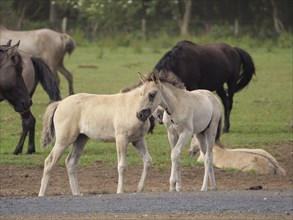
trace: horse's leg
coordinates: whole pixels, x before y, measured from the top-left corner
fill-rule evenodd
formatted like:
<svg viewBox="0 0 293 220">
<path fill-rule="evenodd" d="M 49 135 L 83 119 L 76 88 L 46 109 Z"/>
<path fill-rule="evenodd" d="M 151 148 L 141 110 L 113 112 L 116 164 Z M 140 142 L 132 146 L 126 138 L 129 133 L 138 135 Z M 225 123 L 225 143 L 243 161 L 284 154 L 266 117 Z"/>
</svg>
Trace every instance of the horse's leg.
<svg viewBox="0 0 293 220">
<path fill-rule="evenodd" d="M 118 173 L 118 182 L 117 193 L 124 193 L 124 178 L 125 172 L 127 165 L 127 159 L 126 161 L 127 153 L 127 146 L 129 142 L 128 141 L 124 136 L 120 135 L 118 136 L 117 134 L 116 139 L 116 146 L 117 150 L 118 166 L 117 165 Z"/>
<path fill-rule="evenodd" d="M 36 120 L 34 116 L 33 116 L 31 112 L 30 114 L 29 121 L 29 126 L 28 124 L 29 130 L 29 138 L 27 154 L 31 154 L 35 152 L 36 152 L 35 147 L 35 126 Z"/>
<path fill-rule="evenodd" d="M 89 138 L 86 136 L 81 134 L 77 139 L 73 145 L 71 152 L 68 155 L 66 161 L 66 165 L 69 178 L 69 181 L 73 196 L 74 195 L 81 195 L 80 192 L 78 183 L 77 179 L 76 170 L 78 162 L 79 159 L 87 142 Z"/>
<path fill-rule="evenodd" d="M 214 125 L 215 130 L 214 128 L 213 130 L 215 131 L 208 131 L 207 141 L 207 158 L 208 168 L 210 183 L 211 190 L 217 190 L 213 165 L 213 149 L 215 142 L 215 138 L 217 129 L 217 125 Z M 210 130 L 212 130 L 211 128 Z"/>
<path fill-rule="evenodd" d="M 31 153 L 35 152 L 34 138 L 35 120 L 29 109 L 28 111 L 22 114 L 21 113 L 22 125 L 22 132 L 18 143 L 13 153 L 16 154 L 18 154 L 22 152 L 24 142 L 28 132 L 29 132 L 29 145 L 28 152 L 26 153 Z M 30 132 L 33 131 L 32 133 Z"/>
<path fill-rule="evenodd" d="M 171 174 L 169 182 L 170 180 L 170 190 L 171 192 L 175 191 L 176 187 L 176 180 L 178 177 L 177 178 L 177 173 L 173 168 L 172 166 L 171 169 Z M 168 133 L 167 133 L 170 146 L 171 146 L 171 150 L 173 150 L 176 145 L 177 142 L 179 137 L 178 138 L 177 134 L 174 134 L 168 131 Z"/>
<path fill-rule="evenodd" d="M 152 159 L 148 151 L 145 139 L 143 138 L 144 139 L 132 143 L 134 146 L 138 151 L 140 155 L 143 160 L 144 164 L 143 168 L 143 172 L 140 179 L 138 186 L 138 192 L 142 192 L 144 190 L 146 178 L 147 178 L 147 175 L 152 163 Z"/>
<path fill-rule="evenodd" d="M 230 99 L 228 95 L 226 93 L 223 87 L 220 88 L 216 91 L 219 97 L 220 97 L 224 107 L 224 111 L 225 119 L 224 125 L 223 132 L 229 132 L 230 124 L 229 118 L 230 116 L 230 110 L 232 109 L 229 109 L 229 103 L 230 103 L 229 99 Z"/>
<path fill-rule="evenodd" d="M 233 99 L 235 91 L 235 88 L 236 82 L 233 81 L 232 83 L 230 82 L 228 82 L 228 87 L 227 104 L 227 111 L 226 115 L 227 119 L 225 118 L 225 123 L 227 123 L 227 130 L 226 132 L 229 132 L 230 124 L 230 115 L 232 110 L 233 104 Z M 225 130 L 223 131 L 225 132 Z"/>
<path fill-rule="evenodd" d="M 191 136 L 192 136 L 191 132 L 190 132 L 186 130 L 180 134 L 177 142 L 175 146 L 172 150 L 171 155 L 171 160 L 172 164 L 171 167 L 170 186 L 170 190 L 171 192 L 176 190 L 178 192 L 182 190 L 181 170 L 180 158 L 180 154 L 182 150 L 182 149 L 188 141 Z"/>
<path fill-rule="evenodd" d="M 64 146 L 60 144 L 56 141 L 56 142 L 51 152 L 46 159 L 44 163 L 44 167 L 43 176 L 41 181 L 41 185 L 38 196 L 44 196 L 47 190 L 51 173 L 52 170 L 56 164 L 63 154 L 68 145 L 66 146 Z"/>
<path fill-rule="evenodd" d="M 55 78 L 58 85 L 60 86 L 60 78 L 58 74 L 58 71 L 56 69 L 52 69 L 52 72 Z"/>
<path fill-rule="evenodd" d="M 58 71 L 62 73 L 67 80 L 69 84 L 69 93 L 70 95 L 74 94 L 73 83 L 73 77 L 71 73 L 64 67 L 63 61 L 59 64 L 58 69 Z"/>
<path fill-rule="evenodd" d="M 207 146 L 205 134 L 201 133 L 200 134 L 196 134 L 197 139 L 198 141 L 199 147 L 202 152 L 205 156 L 204 159 L 205 170 L 204 175 L 203 182 L 202 186 L 201 191 L 207 191 L 208 187 L 208 178 L 209 174 L 208 176 L 207 159 Z"/>
<path fill-rule="evenodd" d="M 189 149 L 189 153 L 191 156 L 195 156 L 199 150 L 199 145 L 195 134 L 194 136 L 193 134 Z"/>
<path fill-rule="evenodd" d="M 198 141 L 199 144 L 202 151 L 205 155 L 204 166 L 205 164 L 205 170 L 203 184 L 201 190 L 202 191 L 207 191 L 208 187 L 208 178 L 210 179 L 210 183 L 211 187 L 212 190 L 216 190 L 216 186 L 214 173 L 213 164 L 213 147 L 215 142 L 216 130 L 217 129 L 211 129 L 216 126 L 211 123 L 209 128 L 203 133 L 205 134 L 197 135 Z"/>
</svg>

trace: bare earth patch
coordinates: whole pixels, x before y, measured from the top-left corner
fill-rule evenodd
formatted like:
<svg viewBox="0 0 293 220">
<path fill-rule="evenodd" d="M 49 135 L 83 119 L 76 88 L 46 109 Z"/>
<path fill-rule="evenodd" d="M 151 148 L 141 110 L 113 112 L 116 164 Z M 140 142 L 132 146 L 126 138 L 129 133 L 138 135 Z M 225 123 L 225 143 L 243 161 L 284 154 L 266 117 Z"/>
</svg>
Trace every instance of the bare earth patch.
<svg viewBox="0 0 293 220">
<path fill-rule="evenodd" d="M 272 146 L 266 149 L 270 153 L 275 156 L 280 165 L 288 172 L 284 178 L 276 175 L 259 175 L 252 172 L 250 173 L 234 172 L 217 169 L 215 169 L 215 173 L 218 190 L 239 190 L 248 189 L 252 187 L 258 188 L 260 185 L 264 190 L 285 189 L 293 190 L 293 169 L 292 164 L 293 148 L 292 143 L 287 143 L 289 144 Z M 7 197 L 32 196 L 37 196 L 43 171 L 43 167 L 34 168 L 30 168 L 13 165 L 0 165 L 1 172 L 0 175 L 0 197 Z M 78 168 L 78 177 L 81 191 L 84 195 L 91 194 L 103 194 L 116 193 L 117 183 L 117 171 L 116 167 L 110 167 L 98 161 L 94 166 Z M 119 219 L 138 218 L 153 219 L 162 218 L 166 219 L 171 218 L 191 218 L 199 219 L 204 216 L 210 219 L 221 219 L 246 218 L 257 219 L 261 217 L 257 214 L 230 214 L 214 215 L 199 213 L 173 213 L 123 214 L 119 215 L 115 214 L 101 215 L 95 215 L 83 216 L 87 219 L 110 219 L 119 217 Z M 169 189 L 169 184 L 170 166 L 162 170 L 152 169 L 147 179 L 145 192 L 167 192 Z M 54 169 L 47 195 L 71 195 L 66 168 L 59 166 Z M 182 171 L 183 191 L 200 191 L 204 171 L 204 167 L 183 167 Z M 135 192 L 142 170 L 142 166 L 137 166 L 129 165 L 127 170 L 125 182 L 125 189 L 127 193 Z M 82 216 L 59 216 L 62 218 L 78 219 Z M 266 218 L 266 215 L 261 215 L 262 218 Z M 288 216 L 292 218 L 292 215 Z"/>
</svg>

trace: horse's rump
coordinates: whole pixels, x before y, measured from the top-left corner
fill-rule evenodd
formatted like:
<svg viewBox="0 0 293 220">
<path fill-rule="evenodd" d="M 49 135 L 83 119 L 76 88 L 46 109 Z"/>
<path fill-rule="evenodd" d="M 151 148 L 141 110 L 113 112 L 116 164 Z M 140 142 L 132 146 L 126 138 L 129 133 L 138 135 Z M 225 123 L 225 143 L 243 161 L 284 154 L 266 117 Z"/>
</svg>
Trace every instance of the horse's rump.
<svg viewBox="0 0 293 220">
<path fill-rule="evenodd" d="M 63 45 L 64 51 L 68 53 L 70 55 L 73 51 L 75 49 L 75 45 L 73 40 L 72 37 L 66 34 L 62 34 L 61 36 L 62 36 Z"/>
</svg>

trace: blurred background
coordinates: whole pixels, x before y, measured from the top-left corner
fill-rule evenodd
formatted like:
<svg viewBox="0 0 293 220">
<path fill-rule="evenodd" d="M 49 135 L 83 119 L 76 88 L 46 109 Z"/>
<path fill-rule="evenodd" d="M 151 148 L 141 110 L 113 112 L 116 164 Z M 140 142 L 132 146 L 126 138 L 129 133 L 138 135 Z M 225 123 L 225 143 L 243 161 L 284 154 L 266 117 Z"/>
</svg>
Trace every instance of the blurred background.
<svg viewBox="0 0 293 220">
<path fill-rule="evenodd" d="M 47 27 L 57 31 L 69 33 L 75 39 L 77 46 L 96 41 L 119 46 L 130 46 L 150 43 L 155 46 L 159 44 L 165 47 L 173 46 L 173 41 L 168 38 L 196 37 L 197 43 L 219 41 L 231 42 L 240 41 L 251 47 L 267 45 L 265 46 L 291 47 L 292 39 L 293 1 L 289 0 L 0 0 L 1 25 L 13 30 L 27 30 Z"/>
</svg>

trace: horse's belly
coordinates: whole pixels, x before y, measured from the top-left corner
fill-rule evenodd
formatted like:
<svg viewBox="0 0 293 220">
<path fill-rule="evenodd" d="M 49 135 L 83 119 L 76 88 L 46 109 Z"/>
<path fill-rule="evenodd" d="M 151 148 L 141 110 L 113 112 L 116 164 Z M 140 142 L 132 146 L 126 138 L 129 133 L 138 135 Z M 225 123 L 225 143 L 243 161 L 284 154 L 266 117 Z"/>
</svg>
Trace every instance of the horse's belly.
<svg viewBox="0 0 293 220">
<path fill-rule="evenodd" d="M 98 141 L 107 142 L 114 142 L 115 140 L 115 136 L 114 132 L 111 128 L 104 126 L 106 127 L 100 126 L 102 127 L 83 126 L 82 127 L 80 130 L 80 133 L 84 134 L 91 139 Z"/>
</svg>

